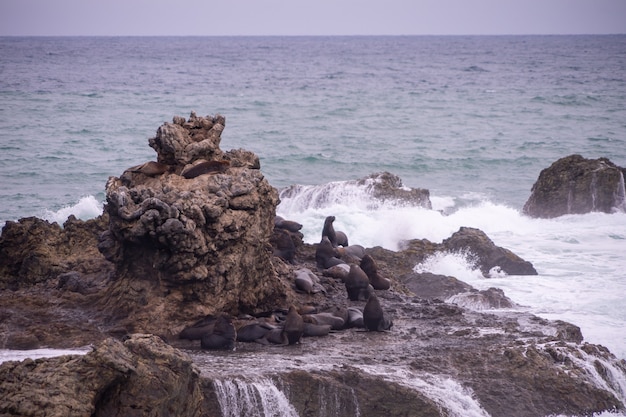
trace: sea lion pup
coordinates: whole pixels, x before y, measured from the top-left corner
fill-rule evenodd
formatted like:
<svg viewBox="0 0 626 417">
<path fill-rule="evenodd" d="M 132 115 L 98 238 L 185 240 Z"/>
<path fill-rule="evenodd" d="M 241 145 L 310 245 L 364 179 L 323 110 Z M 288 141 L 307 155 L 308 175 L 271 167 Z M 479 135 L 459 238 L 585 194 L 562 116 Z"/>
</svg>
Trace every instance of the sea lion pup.
<svg viewBox="0 0 626 417">
<path fill-rule="evenodd" d="M 317 245 L 315 257 L 318 268 L 326 269 L 345 262 L 337 257 L 338 255 L 336 248 L 332 246 L 332 244 L 327 236 L 324 236 L 319 244 Z"/>
<path fill-rule="evenodd" d="M 185 167 L 182 171 L 180 175 L 187 179 L 191 179 L 205 174 L 213 174 L 223 172 L 227 170 L 230 166 L 230 161 L 226 160 L 221 160 L 219 161 L 215 160 L 211 161 L 201 160 L 201 162 L 196 163 L 190 167 Z"/>
<path fill-rule="evenodd" d="M 304 326 L 303 337 L 319 337 L 328 335 L 332 329 L 330 325 L 324 324 L 317 324 L 304 322 Z"/>
<path fill-rule="evenodd" d="M 393 324 L 392 320 L 387 317 L 384 313 L 376 295 L 372 290 L 363 310 L 363 322 L 366 329 L 370 331 L 385 331 L 390 330 Z"/>
<path fill-rule="evenodd" d="M 307 268 L 302 268 L 295 271 L 296 276 L 295 281 L 296 290 L 309 294 L 313 294 L 321 292 L 326 292 L 323 286 L 321 286 L 319 278 L 312 271 Z"/>
<path fill-rule="evenodd" d="M 367 300 L 369 289 L 369 279 L 363 270 L 357 264 L 350 264 L 350 271 L 344 282 L 348 294 L 348 298 L 352 301 Z"/>
<path fill-rule="evenodd" d="M 168 170 L 168 166 L 162 163 L 154 161 L 148 161 L 143 164 L 132 167 L 127 169 L 127 171 L 138 173 L 141 173 L 148 176 L 156 176 L 160 175 L 164 173 Z"/>
<path fill-rule="evenodd" d="M 368 277 L 370 283 L 374 289 L 379 290 L 386 290 L 390 288 L 390 280 L 383 277 L 378 273 L 378 268 L 376 263 L 374 259 L 367 253 L 362 259 L 360 263 L 361 269 L 365 272 Z"/>
<path fill-rule="evenodd" d="M 344 281 L 348 275 L 350 267 L 346 262 L 341 264 L 335 265 L 323 270 L 322 273 L 324 276 L 328 276 L 334 278 Z"/>
<path fill-rule="evenodd" d="M 342 259 L 351 258 L 355 258 L 360 262 L 365 255 L 365 248 L 360 245 L 349 245 L 351 246 L 339 247 L 337 248 L 337 252 Z"/>
<path fill-rule="evenodd" d="M 179 339 L 196 340 L 200 340 L 204 334 L 213 332 L 214 328 L 217 318 L 211 315 L 209 315 L 189 326 L 185 327 L 179 334 Z"/>
<path fill-rule="evenodd" d="M 287 314 L 283 328 L 283 333 L 286 337 L 288 345 L 299 343 L 301 339 L 304 332 L 304 322 L 302 317 L 298 312 L 295 306 L 291 305 Z"/>
<path fill-rule="evenodd" d="M 233 323 L 229 316 L 222 314 L 217 319 L 212 333 L 207 333 L 202 336 L 201 341 L 201 348 L 211 350 L 234 350 L 237 333 Z"/>
<path fill-rule="evenodd" d="M 310 323 L 318 325 L 330 325 L 332 330 L 340 330 L 344 328 L 345 322 L 343 318 L 339 317 L 327 312 L 322 313 L 310 314 L 302 316 L 305 323 Z"/>
<path fill-rule="evenodd" d="M 278 228 L 287 230 L 287 231 L 295 233 L 295 232 L 299 232 L 303 225 L 294 221 L 286 220 L 280 216 L 275 216 L 274 226 Z"/>
<path fill-rule="evenodd" d="M 356 307 L 349 307 L 348 310 L 349 317 L 347 323 L 346 328 L 353 328 L 351 327 L 364 328 L 363 315 L 363 311 Z"/>
</svg>

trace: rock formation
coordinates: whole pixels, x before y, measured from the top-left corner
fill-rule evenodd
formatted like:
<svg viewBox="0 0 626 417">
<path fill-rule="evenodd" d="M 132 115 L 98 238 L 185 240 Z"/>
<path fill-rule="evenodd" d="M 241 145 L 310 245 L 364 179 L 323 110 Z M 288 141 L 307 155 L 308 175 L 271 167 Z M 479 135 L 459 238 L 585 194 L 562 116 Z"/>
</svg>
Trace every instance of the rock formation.
<svg viewBox="0 0 626 417">
<path fill-rule="evenodd" d="M 575 154 L 559 159 L 549 167 L 541 171 L 538 179 L 532 187 L 531 194 L 523 208 L 523 212 L 531 217 L 546 218 L 552 218 L 567 214 L 581 214 L 595 211 L 609 213 L 615 210 L 626 210 L 624 183 L 625 168 L 618 167 L 607 158 L 587 159 Z"/>
<path fill-rule="evenodd" d="M 4 363 L 0 369 L 0 415 L 16 415 L 64 417 L 71 416 L 165 416 L 169 415 L 184 416 L 201 416 L 203 397 L 199 381 L 199 374 L 188 356 L 168 345 L 156 336 L 146 335 L 133 335 L 123 342 L 113 339 L 104 340 L 94 351 L 83 356 L 70 355 L 53 358 Z"/>
<path fill-rule="evenodd" d="M 536 274 L 532 264 L 495 245 L 480 229 L 462 228 L 440 244 L 423 239 L 406 241 L 398 252 L 377 247 L 363 249 L 376 262 L 376 270 L 390 282 L 389 288 L 375 293 L 383 309 L 394 321 L 390 332 L 365 332 L 349 327 L 305 339 L 299 344 L 280 347 L 237 341 L 235 351 L 216 353 L 201 350 L 198 338 L 178 339 L 180 331 L 199 321 L 222 314 L 239 322 L 275 318 L 291 304 L 312 312 L 363 310 L 363 300 L 349 301 L 341 278 L 326 276 L 316 264 L 316 245 L 303 244 L 300 225 L 274 218 L 278 195 L 261 174 L 258 156 L 243 150 L 222 151 L 219 147 L 224 118 L 191 116 L 188 120 L 178 117 L 160 127 L 149 143 L 157 152 L 157 159 L 138 165 L 107 181 L 105 211 L 99 218 L 85 222 L 71 218 L 61 227 L 33 217 L 7 223 L 0 238 L 0 348 L 16 348 L 96 346 L 90 354 L 0 364 L 0 415 L 161 416 L 229 416 L 221 386 L 237 381 L 254 395 L 229 400 L 250 401 L 262 396 L 253 392 L 261 384 L 270 384 L 299 415 L 451 416 L 449 399 L 440 394 L 456 391 L 475 408 L 484 409 L 492 416 L 587 415 L 606 410 L 624 410 L 626 400 L 618 382 L 626 376 L 626 365 L 601 346 L 585 344 L 579 328 L 569 323 L 544 320 L 526 313 L 497 310 L 512 305 L 501 290 L 478 291 L 452 277 L 416 272 L 413 267 L 439 251 L 470 253 L 484 275 L 496 268 L 511 275 Z M 428 190 L 406 190 L 395 176 L 382 173 L 353 183 L 382 201 L 429 207 Z M 323 291 L 296 291 L 296 271 L 304 268 L 316 276 Z M 480 303 L 488 312 L 469 307 Z"/>
<path fill-rule="evenodd" d="M 249 312 L 259 308 L 269 308 L 284 301 L 285 292 L 273 268 L 270 240 L 274 225 L 275 208 L 278 202 L 277 192 L 261 174 L 258 156 L 243 150 L 224 152 L 219 148 L 220 136 L 225 124 L 223 116 L 199 117 L 192 113 L 188 120 L 178 117 L 160 127 L 149 145 L 158 152 L 157 163 L 164 167 L 159 175 L 148 175 L 136 169 L 128 169 L 119 178 L 113 177 L 107 182 L 105 211 L 109 217 L 109 228 L 101 237 L 99 249 L 116 267 L 116 281 L 112 288 L 110 304 L 116 315 L 125 315 L 131 328 L 158 333 L 174 333 L 181 321 L 223 311 L 234 313 Z M 173 323 L 170 329 L 157 328 L 168 322 Z M 164 316 L 155 321 L 155 314 Z"/>
</svg>

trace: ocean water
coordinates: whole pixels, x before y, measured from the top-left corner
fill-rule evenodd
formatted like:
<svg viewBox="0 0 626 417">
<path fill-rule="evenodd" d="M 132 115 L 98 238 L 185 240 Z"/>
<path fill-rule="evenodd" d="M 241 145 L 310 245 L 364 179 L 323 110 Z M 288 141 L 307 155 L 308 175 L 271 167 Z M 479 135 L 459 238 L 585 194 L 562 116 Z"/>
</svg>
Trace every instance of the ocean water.
<svg viewBox="0 0 626 417">
<path fill-rule="evenodd" d="M 586 341 L 606 345 L 616 356 L 626 359 L 626 215 L 621 209 L 611 214 L 595 213 L 540 220 L 526 217 L 520 212 L 540 171 L 561 157 L 576 153 L 588 158 L 606 157 L 619 166 L 626 166 L 626 35 L 607 36 L 488 36 L 344 37 L 0 38 L 0 224 L 26 216 L 37 216 L 62 223 L 70 213 L 85 219 L 101 214 L 107 177 L 119 175 L 127 168 L 157 157 L 147 142 L 161 124 L 176 115 L 220 113 L 227 118 L 221 149 L 245 148 L 259 154 L 264 176 L 279 190 L 293 184 L 303 185 L 301 195 L 283 199 L 277 213 L 303 223 L 306 242 L 319 242 L 324 217 L 336 215 L 335 227 L 346 232 L 352 243 L 397 249 L 405 239 L 420 238 L 441 241 L 463 226 L 482 228 L 494 242 L 533 262 L 539 276 L 481 276 L 466 257 L 445 253 L 414 267 L 455 276 L 478 288 L 499 287 L 523 309 L 547 318 L 567 320 L 581 327 Z M 430 189 L 433 210 L 379 204 L 351 181 L 382 170 L 398 175 L 406 186 Z M 330 197 L 318 200 L 306 197 L 322 191 Z"/>
</svg>

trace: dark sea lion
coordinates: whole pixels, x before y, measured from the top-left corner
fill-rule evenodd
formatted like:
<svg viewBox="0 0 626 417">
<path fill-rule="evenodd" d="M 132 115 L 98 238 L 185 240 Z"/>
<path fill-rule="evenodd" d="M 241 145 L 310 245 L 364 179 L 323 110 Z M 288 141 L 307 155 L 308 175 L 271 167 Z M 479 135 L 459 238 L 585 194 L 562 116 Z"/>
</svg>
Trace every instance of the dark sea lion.
<svg viewBox="0 0 626 417">
<path fill-rule="evenodd" d="M 326 269 L 339 264 L 344 263 L 338 256 L 337 250 L 332 244 L 327 236 L 324 236 L 321 241 L 317 246 L 315 255 L 317 266 L 321 268 Z"/>
<path fill-rule="evenodd" d="M 347 293 L 348 293 L 348 298 L 352 301 L 366 300 L 369 292 L 369 279 L 363 270 L 357 264 L 352 264 L 350 267 L 350 271 L 344 281 Z"/>
<path fill-rule="evenodd" d="M 221 160 L 219 161 L 203 161 L 196 164 L 188 168 L 183 169 L 180 175 L 187 179 L 191 179 L 205 174 L 213 174 L 223 172 L 227 170 L 230 166 L 230 162 L 226 160 Z"/>
<path fill-rule="evenodd" d="M 298 232 L 303 227 L 302 224 L 298 223 L 294 221 L 286 220 L 280 216 L 275 216 L 275 227 L 279 228 L 284 229 L 290 232 Z"/>
<path fill-rule="evenodd" d="M 179 334 L 179 339 L 196 340 L 200 340 L 204 334 L 212 333 L 217 319 L 216 317 L 210 315 L 183 329 Z"/>
<path fill-rule="evenodd" d="M 304 322 L 302 317 L 298 312 L 295 306 L 292 305 L 289 309 L 284 323 L 283 332 L 286 337 L 288 344 L 291 345 L 301 342 L 300 341 L 304 331 Z"/>
<path fill-rule="evenodd" d="M 365 329 L 372 331 L 383 331 L 390 330 L 393 324 L 392 320 L 385 315 L 378 299 L 375 293 L 371 292 L 363 310 L 363 321 Z"/>
<path fill-rule="evenodd" d="M 331 325 L 320 324 L 308 323 L 304 322 L 304 328 L 303 337 L 318 337 L 325 336 L 329 334 L 331 330 Z"/>
<path fill-rule="evenodd" d="M 203 349 L 214 350 L 234 350 L 237 333 L 232 320 L 227 315 L 223 314 L 218 317 L 217 319 L 212 333 L 207 333 L 202 336 L 201 341 L 201 346 Z"/>
<path fill-rule="evenodd" d="M 322 239 L 327 236 L 333 247 L 337 247 L 337 238 L 336 233 L 334 229 L 333 223 L 336 219 L 335 216 L 327 216 L 325 219 L 322 232 Z"/>
<path fill-rule="evenodd" d="M 268 342 L 268 343 L 280 345 L 287 345 L 288 343 L 287 337 L 282 328 L 276 328 L 271 330 L 266 334 L 264 339 Z"/>
<path fill-rule="evenodd" d="M 251 323 L 245 325 L 241 327 L 237 330 L 237 341 L 244 342 L 255 342 L 261 340 L 265 338 L 268 332 L 277 327 L 264 323 Z"/>
<path fill-rule="evenodd" d="M 164 173 L 168 170 L 168 166 L 162 163 L 154 161 L 149 161 L 145 163 L 127 169 L 127 171 L 138 173 L 141 173 L 148 176 L 156 176 L 160 175 Z"/>
<path fill-rule="evenodd" d="M 390 288 L 390 280 L 383 277 L 378 273 L 378 269 L 377 265 L 375 261 L 370 255 L 366 254 L 362 259 L 360 263 L 361 269 L 365 272 L 368 277 L 370 283 L 374 289 L 379 290 L 386 290 Z"/>
</svg>

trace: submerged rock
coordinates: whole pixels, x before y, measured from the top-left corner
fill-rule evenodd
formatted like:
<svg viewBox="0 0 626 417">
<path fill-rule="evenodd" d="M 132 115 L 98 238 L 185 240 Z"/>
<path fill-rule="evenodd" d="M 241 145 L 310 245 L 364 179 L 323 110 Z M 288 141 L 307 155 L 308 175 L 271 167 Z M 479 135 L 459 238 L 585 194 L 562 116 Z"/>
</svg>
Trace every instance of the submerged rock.
<svg viewBox="0 0 626 417">
<path fill-rule="evenodd" d="M 531 194 L 523 208 L 523 212 L 531 217 L 544 218 L 552 218 L 567 214 L 582 214 L 596 211 L 610 213 L 616 210 L 626 210 L 624 178 L 625 168 L 618 167 L 606 158 L 588 159 L 576 154 L 559 159 L 549 167 L 541 171 L 538 179 L 533 186 Z"/>
</svg>

